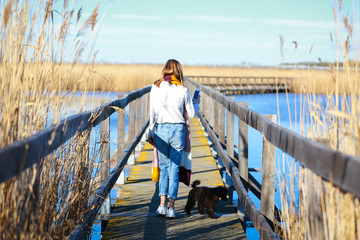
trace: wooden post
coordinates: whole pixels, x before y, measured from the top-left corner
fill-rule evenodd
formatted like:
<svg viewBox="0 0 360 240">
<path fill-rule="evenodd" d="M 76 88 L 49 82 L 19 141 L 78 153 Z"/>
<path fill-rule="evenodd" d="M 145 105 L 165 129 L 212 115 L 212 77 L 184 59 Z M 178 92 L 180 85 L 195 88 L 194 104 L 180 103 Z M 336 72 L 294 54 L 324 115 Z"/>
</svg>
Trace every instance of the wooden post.
<svg viewBox="0 0 360 240">
<path fill-rule="evenodd" d="M 228 156 L 232 159 L 234 159 L 234 114 L 229 111 L 227 111 L 227 123 L 226 146 L 226 151 Z M 230 97 L 231 101 L 230 110 L 233 110 L 234 108 L 234 97 Z"/>
<path fill-rule="evenodd" d="M 140 117 L 141 115 L 141 125 L 139 131 L 140 131 L 146 122 L 147 120 L 146 118 L 147 98 L 145 94 L 141 99 L 141 103 L 142 107 Z M 140 146 L 140 151 L 146 143 L 146 139 L 147 137 L 145 132 L 142 136 L 141 140 L 142 141 L 138 144 L 142 146 Z"/>
<path fill-rule="evenodd" d="M 230 107 L 230 111 L 227 111 L 227 125 L 226 144 L 226 151 L 228 156 L 232 159 L 234 159 L 234 114 L 230 112 L 234 109 L 234 97 L 230 97 L 231 102 Z M 232 180 L 230 176 L 225 176 L 224 182 L 225 182 L 228 187 L 229 185 L 229 193 L 228 193 L 230 200 L 231 198 L 231 203 L 233 203 L 233 190 L 234 192 L 233 184 Z"/>
<path fill-rule="evenodd" d="M 239 173 L 240 177 L 244 179 L 244 180 L 248 182 L 248 125 L 244 122 L 238 118 L 238 158 L 239 166 L 238 164 Z M 246 212 L 241 203 L 240 199 L 238 197 L 238 203 L 237 210 L 241 224 L 245 232 L 246 232 L 246 225 L 247 217 Z M 246 102 L 240 102 L 239 104 L 244 105 L 242 106 L 248 107 L 248 103 Z"/>
<path fill-rule="evenodd" d="M 239 173 L 242 178 L 246 181 L 248 181 L 248 125 L 239 119 L 238 122 L 238 153 L 239 169 Z M 241 102 L 240 104 L 246 107 L 248 107 L 248 103 L 246 102 Z"/>
<path fill-rule="evenodd" d="M 219 105 L 218 101 L 214 100 L 214 128 L 213 126 L 214 131 L 218 136 L 219 138 L 219 113 L 220 103 Z"/>
<path fill-rule="evenodd" d="M 131 102 L 130 101 L 129 108 L 129 120 L 128 129 L 129 134 L 128 135 L 129 137 L 127 143 L 129 143 L 134 139 L 135 135 L 135 119 L 136 105 L 135 100 Z M 129 158 L 128 160 L 128 164 L 134 164 L 135 160 L 135 157 L 133 153 Z"/>
<path fill-rule="evenodd" d="M 262 185 L 261 200 L 261 211 L 269 220 L 274 221 L 274 217 L 275 195 L 275 167 L 276 169 L 275 160 L 276 148 L 264 138 L 263 141 L 263 148 L 262 171 L 262 182 L 261 187 Z M 276 122 L 276 115 L 264 115 L 269 119 L 274 122 Z"/>
<path fill-rule="evenodd" d="M 150 104 L 150 93 L 149 93 L 145 95 L 146 99 L 146 106 L 145 111 L 146 109 L 145 114 L 145 121 L 149 120 Z"/>
<path fill-rule="evenodd" d="M 208 111 L 209 99 L 207 94 L 202 95 L 204 96 L 203 107 L 203 112 L 206 120 L 207 118 L 208 120 Z"/>
<path fill-rule="evenodd" d="M 135 127 L 136 131 L 135 134 L 137 135 L 140 131 L 142 126 L 141 122 L 142 118 L 141 120 L 142 102 L 142 98 L 139 98 L 135 100 L 136 102 L 136 123 Z M 141 143 L 139 143 L 136 147 L 135 151 L 141 151 Z"/>
<path fill-rule="evenodd" d="M 214 112 L 215 98 L 214 100 L 211 96 L 210 99 L 210 117 L 209 115 L 210 120 L 209 121 L 212 128 L 213 130 L 215 127 L 215 110 Z"/>
<path fill-rule="evenodd" d="M 206 100 L 206 94 L 205 93 L 203 94 L 199 93 L 201 94 L 201 99 L 199 107 L 199 110 L 203 113 L 201 114 L 205 114 L 204 109 L 204 103 Z"/>
<path fill-rule="evenodd" d="M 135 134 L 136 136 L 139 132 L 141 128 L 141 113 L 142 107 L 141 98 L 139 98 L 135 100 L 136 104 L 136 117 L 135 115 L 136 119 L 135 127 L 136 131 Z"/>
<path fill-rule="evenodd" d="M 100 127 L 100 140 L 101 146 L 100 151 L 101 161 L 100 176 L 101 184 L 105 181 L 108 176 L 110 172 L 110 118 L 108 118 L 101 122 Z M 110 214 L 110 193 L 105 199 L 100 209 L 100 213 L 101 215 L 105 215 Z M 107 226 L 105 225 L 107 224 L 102 222 L 102 227 Z M 105 229 L 102 229 L 102 233 L 103 231 Z"/>
<path fill-rule="evenodd" d="M 120 161 L 119 160 L 124 153 L 125 147 L 125 111 L 120 110 L 116 113 L 118 113 L 118 118 L 117 135 L 117 157 L 116 161 Z M 125 182 L 125 171 L 123 170 L 120 175 L 116 183 L 119 184 L 124 184 Z M 122 98 L 123 96 L 124 95 L 119 95 L 118 98 Z"/>
<path fill-rule="evenodd" d="M 220 108 L 219 109 L 219 123 L 220 127 L 219 132 L 219 139 L 222 144 L 225 144 L 225 107 L 220 104 L 219 103 Z"/>
<path fill-rule="evenodd" d="M 129 103 L 129 122 L 128 126 L 129 130 L 129 137 L 128 141 L 132 141 L 135 136 L 135 117 L 136 105 L 135 101 L 133 101 Z"/>
</svg>

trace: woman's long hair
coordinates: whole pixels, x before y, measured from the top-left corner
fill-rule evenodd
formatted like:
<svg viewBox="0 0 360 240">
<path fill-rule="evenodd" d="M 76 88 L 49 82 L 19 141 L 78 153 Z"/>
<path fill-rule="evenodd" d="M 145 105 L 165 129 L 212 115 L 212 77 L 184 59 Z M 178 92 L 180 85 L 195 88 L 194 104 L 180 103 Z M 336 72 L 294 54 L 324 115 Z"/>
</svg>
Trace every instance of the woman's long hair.
<svg viewBox="0 0 360 240">
<path fill-rule="evenodd" d="M 158 87 L 159 87 L 161 82 L 163 81 L 165 76 L 168 75 L 174 75 L 183 85 L 183 74 L 181 65 L 177 60 L 173 59 L 169 59 L 166 63 L 162 71 L 162 75 L 160 79 L 154 82 L 154 84 Z"/>
<path fill-rule="evenodd" d="M 183 74 L 181 65 L 178 61 L 174 59 L 171 59 L 167 61 L 162 71 L 162 75 L 161 80 L 163 80 L 166 75 L 174 75 L 182 84 L 183 82 Z"/>
</svg>

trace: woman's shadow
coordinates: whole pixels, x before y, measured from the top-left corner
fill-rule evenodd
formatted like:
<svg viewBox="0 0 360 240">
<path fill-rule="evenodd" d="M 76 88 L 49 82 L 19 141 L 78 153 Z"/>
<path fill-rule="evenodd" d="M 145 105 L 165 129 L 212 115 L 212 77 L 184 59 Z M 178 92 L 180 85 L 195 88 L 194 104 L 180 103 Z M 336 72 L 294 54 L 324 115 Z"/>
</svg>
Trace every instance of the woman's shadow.
<svg viewBox="0 0 360 240">
<path fill-rule="evenodd" d="M 151 199 L 151 201 L 149 205 L 149 211 L 145 224 L 144 235 L 144 239 L 166 239 L 166 218 L 163 216 L 159 216 L 155 213 L 160 203 L 159 194 L 159 183 L 157 182 L 155 186 L 156 186 L 155 191 Z"/>
</svg>

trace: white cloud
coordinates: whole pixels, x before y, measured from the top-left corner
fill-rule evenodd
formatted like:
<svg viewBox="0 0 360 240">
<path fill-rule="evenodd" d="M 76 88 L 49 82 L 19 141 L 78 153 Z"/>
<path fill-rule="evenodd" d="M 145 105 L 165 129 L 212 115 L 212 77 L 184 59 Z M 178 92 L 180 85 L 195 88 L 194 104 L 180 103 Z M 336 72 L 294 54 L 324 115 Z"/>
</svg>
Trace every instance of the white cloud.
<svg viewBox="0 0 360 240">
<path fill-rule="evenodd" d="M 138 15 L 134 15 L 124 14 L 113 14 L 112 16 L 113 18 L 124 19 L 130 19 L 147 20 L 161 20 L 164 18 L 160 16 Z"/>
<path fill-rule="evenodd" d="M 334 22 L 326 21 L 314 21 L 298 19 L 265 19 L 261 21 L 266 24 L 278 26 L 285 26 L 297 28 L 298 27 L 310 28 L 325 29 L 332 30 L 336 27 Z"/>
<path fill-rule="evenodd" d="M 196 16 L 184 15 L 178 15 L 177 14 L 176 19 L 183 20 L 197 21 L 206 22 L 215 22 L 237 23 L 244 23 L 252 21 L 250 19 L 234 17 L 213 16 L 201 15 Z"/>
</svg>

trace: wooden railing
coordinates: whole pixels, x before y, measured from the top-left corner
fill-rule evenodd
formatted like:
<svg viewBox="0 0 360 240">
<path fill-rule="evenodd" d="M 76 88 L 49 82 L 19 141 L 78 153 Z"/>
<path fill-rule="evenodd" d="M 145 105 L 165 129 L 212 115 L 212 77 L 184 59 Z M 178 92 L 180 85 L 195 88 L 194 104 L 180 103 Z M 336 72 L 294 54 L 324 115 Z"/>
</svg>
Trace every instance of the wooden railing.
<svg viewBox="0 0 360 240">
<path fill-rule="evenodd" d="M 273 116 L 265 116 L 249 109 L 209 87 L 187 78 L 185 82 L 191 93 L 196 89 L 201 89 L 200 116 L 202 123 L 209 135 L 220 157 L 226 168 L 226 172 L 231 176 L 235 189 L 239 197 L 239 202 L 263 239 L 274 239 L 276 236 L 273 230 L 277 222 L 276 212 L 279 212 L 274 205 L 275 199 L 275 147 L 293 157 L 305 167 L 341 189 L 352 193 L 360 198 L 360 174 L 360 159 L 334 150 L 320 143 L 312 141 L 294 132 L 276 124 Z M 248 149 L 247 126 L 254 128 L 262 134 L 264 139 L 263 147 L 262 174 L 262 181 L 261 186 L 249 173 L 247 154 Z M 238 154 L 234 154 L 234 114 L 239 118 L 239 133 Z M 252 191 L 261 201 L 261 210 L 257 208 L 246 190 Z M 225 134 L 225 121 L 227 125 Z"/>
<path fill-rule="evenodd" d="M 111 190 L 127 162 L 131 154 L 140 141 L 149 123 L 148 118 L 149 102 L 148 95 L 144 95 L 150 92 L 151 87 L 149 86 L 132 92 L 120 99 L 105 104 L 93 110 L 71 116 L 61 122 L 25 139 L 0 149 L 0 183 L 4 182 L 16 176 L 54 151 L 73 137 L 100 124 L 101 161 L 100 172 L 101 185 L 93 195 L 85 213 L 68 239 L 84 239 L 88 234 L 92 226 L 101 206 L 105 209 L 102 213 L 109 213 L 110 207 L 110 201 L 107 200 Z M 128 146 L 124 150 L 125 141 L 124 126 L 125 128 L 124 111 L 119 111 L 118 126 L 118 151 L 111 160 L 117 162 L 110 173 L 110 137 L 109 116 L 115 112 L 117 108 L 124 109 L 129 103 L 129 123 Z"/>
</svg>

